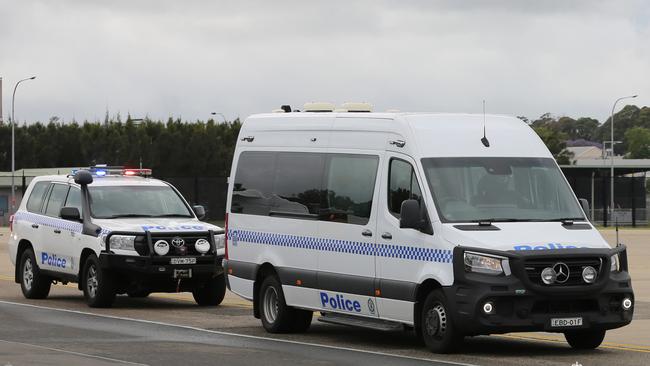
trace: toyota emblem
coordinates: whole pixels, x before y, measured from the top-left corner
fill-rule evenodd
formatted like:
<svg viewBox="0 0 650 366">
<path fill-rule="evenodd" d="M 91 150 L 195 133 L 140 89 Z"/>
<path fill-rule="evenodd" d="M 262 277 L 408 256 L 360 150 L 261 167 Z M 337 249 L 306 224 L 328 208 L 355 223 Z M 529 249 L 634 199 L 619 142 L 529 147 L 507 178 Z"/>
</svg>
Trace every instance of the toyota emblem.
<svg viewBox="0 0 650 366">
<path fill-rule="evenodd" d="M 181 237 L 174 237 L 171 241 L 171 243 L 174 247 L 179 248 L 183 246 L 184 246 L 185 242 Z"/>
<path fill-rule="evenodd" d="M 556 273 L 556 278 L 555 282 L 558 283 L 562 284 L 566 282 L 569 278 L 570 272 L 569 267 L 565 263 L 559 262 L 553 266 L 553 269 Z"/>
</svg>

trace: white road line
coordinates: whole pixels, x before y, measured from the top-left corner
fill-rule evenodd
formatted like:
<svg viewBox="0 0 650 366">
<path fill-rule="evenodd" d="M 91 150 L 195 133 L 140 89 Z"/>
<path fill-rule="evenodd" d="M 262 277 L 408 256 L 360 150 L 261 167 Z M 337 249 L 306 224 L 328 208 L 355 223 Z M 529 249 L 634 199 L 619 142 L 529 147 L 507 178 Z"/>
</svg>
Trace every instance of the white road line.
<svg viewBox="0 0 650 366">
<path fill-rule="evenodd" d="M 297 345 L 317 347 L 337 350 L 341 350 L 375 355 L 398 358 L 429 362 L 436 362 L 449 365 L 462 366 L 476 366 L 478 365 L 437 359 L 432 359 L 410 356 L 398 355 L 382 352 L 359 349 L 298 341 L 257 336 L 205 329 L 194 327 L 155 321 L 92 313 L 74 310 L 55 308 L 0 300 L 0 304 L 4 304 L 29 307 L 46 310 L 50 310 L 83 315 L 119 320 L 136 322 L 177 328 L 220 335 L 267 341 Z"/>
<path fill-rule="evenodd" d="M 31 347 L 41 349 L 75 355 L 89 358 L 98 359 L 119 363 L 132 365 L 145 366 L 149 366 L 146 364 L 138 363 L 106 357 L 83 353 L 66 350 L 26 343 L 11 341 L 0 339 L 0 342 Z"/>
</svg>

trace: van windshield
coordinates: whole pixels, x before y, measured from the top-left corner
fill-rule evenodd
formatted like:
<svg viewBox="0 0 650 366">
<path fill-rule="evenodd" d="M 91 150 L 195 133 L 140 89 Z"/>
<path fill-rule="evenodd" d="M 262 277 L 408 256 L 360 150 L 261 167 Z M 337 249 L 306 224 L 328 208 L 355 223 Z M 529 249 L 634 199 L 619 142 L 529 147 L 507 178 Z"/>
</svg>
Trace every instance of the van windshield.
<svg viewBox="0 0 650 366">
<path fill-rule="evenodd" d="M 93 217 L 98 218 L 155 217 L 185 217 L 189 218 L 193 216 L 188 207 L 177 193 L 170 186 L 137 186 L 89 186 L 90 202 L 90 206 Z"/>
<path fill-rule="evenodd" d="M 460 158 L 426 158 L 422 160 L 427 180 L 442 222 L 515 221 L 543 221 L 584 220 L 584 215 L 571 190 L 554 161 L 550 158 L 472 157 Z"/>
</svg>

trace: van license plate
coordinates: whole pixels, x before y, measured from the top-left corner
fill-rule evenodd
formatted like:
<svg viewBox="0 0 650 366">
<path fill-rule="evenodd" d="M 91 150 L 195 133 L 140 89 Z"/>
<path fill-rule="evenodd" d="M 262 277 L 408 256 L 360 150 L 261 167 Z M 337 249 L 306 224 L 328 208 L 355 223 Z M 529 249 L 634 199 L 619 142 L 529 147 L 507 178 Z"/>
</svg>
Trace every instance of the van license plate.
<svg viewBox="0 0 650 366">
<path fill-rule="evenodd" d="M 583 321 L 582 317 L 575 317 L 573 318 L 552 318 L 551 321 L 551 327 L 574 327 L 581 326 L 583 325 Z"/>
<path fill-rule="evenodd" d="M 190 258 L 171 258 L 170 263 L 170 264 L 175 265 L 192 264 L 196 264 L 196 258 L 192 257 L 188 257 Z"/>
<path fill-rule="evenodd" d="M 182 279 L 191 278 L 192 276 L 192 270 L 190 269 L 174 269 L 173 278 L 176 279 Z"/>
</svg>

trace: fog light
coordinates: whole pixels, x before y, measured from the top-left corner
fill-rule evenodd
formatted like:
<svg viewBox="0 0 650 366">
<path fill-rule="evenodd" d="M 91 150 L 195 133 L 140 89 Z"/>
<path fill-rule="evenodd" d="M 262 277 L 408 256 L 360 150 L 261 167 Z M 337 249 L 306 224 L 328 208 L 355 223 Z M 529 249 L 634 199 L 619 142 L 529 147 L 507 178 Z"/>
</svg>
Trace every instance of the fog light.
<svg viewBox="0 0 650 366">
<path fill-rule="evenodd" d="M 164 240 L 159 240 L 155 242 L 154 247 L 154 252 L 160 256 L 162 256 L 166 255 L 169 251 L 170 247 L 168 242 Z"/>
<path fill-rule="evenodd" d="M 592 266 L 588 266 L 583 269 L 582 274 L 583 281 L 590 284 L 595 282 L 595 281 L 597 277 L 597 272 Z"/>
<path fill-rule="evenodd" d="M 555 282 L 557 277 L 557 275 L 554 269 L 550 267 L 548 267 L 543 270 L 541 274 L 541 278 L 544 284 L 549 285 Z"/>
<path fill-rule="evenodd" d="M 202 254 L 203 254 L 207 253 L 210 249 L 210 244 L 207 240 L 203 239 L 198 239 L 195 243 L 195 247 L 196 251 Z"/>
<path fill-rule="evenodd" d="M 495 310 L 492 302 L 486 302 L 483 306 L 483 310 L 485 314 L 493 314 Z"/>
<path fill-rule="evenodd" d="M 632 306 L 632 300 L 628 298 L 625 298 L 622 302 L 622 308 L 625 310 L 630 310 Z"/>
</svg>

